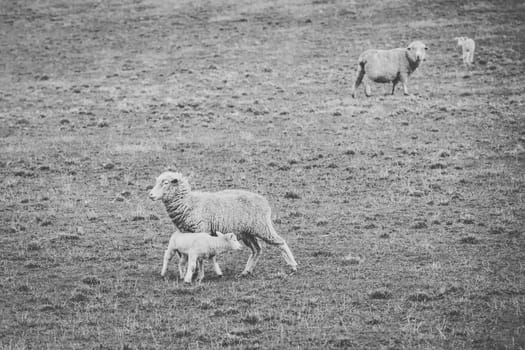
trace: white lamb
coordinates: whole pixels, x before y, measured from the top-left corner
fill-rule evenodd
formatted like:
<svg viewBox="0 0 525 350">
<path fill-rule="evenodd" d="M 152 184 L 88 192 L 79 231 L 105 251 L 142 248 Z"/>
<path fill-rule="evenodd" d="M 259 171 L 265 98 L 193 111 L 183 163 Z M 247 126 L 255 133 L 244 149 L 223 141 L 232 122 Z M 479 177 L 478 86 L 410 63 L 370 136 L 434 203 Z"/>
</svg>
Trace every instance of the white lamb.
<svg viewBox="0 0 525 350">
<path fill-rule="evenodd" d="M 187 179 L 182 174 L 168 171 L 163 173 L 157 178 L 156 183 L 149 196 L 153 200 L 162 200 L 170 217 L 178 230 L 185 232 L 207 232 L 212 233 L 218 230 L 225 232 L 233 232 L 252 251 L 241 275 L 251 274 L 260 256 L 262 250 L 259 239 L 280 249 L 285 260 L 295 273 L 297 264 L 285 240 L 278 235 L 273 226 L 271 219 L 271 210 L 267 200 L 258 194 L 242 190 L 227 190 L 216 192 L 204 192 L 192 191 Z"/>
<path fill-rule="evenodd" d="M 457 40 L 457 45 L 462 47 L 462 55 L 463 63 L 466 65 L 471 65 L 474 61 L 475 42 L 473 39 L 466 37 L 456 37 L 455 40 Z"/>
<path fill-rule="evenodd" d="M 366 96 L 371 96 L 371 91 L 367 80 L 379 83 L 387 83 L 392 82 L 392 94 L 394 94 L 396 85 L 400 82 L 402 83 L 404 94 L 408 95 L 407 85 L 409 76 L 417 69 L 422 61 L 426 60 L 426 50 L 428 49 L 425 44 L 419 41 L 415 41 L 405 48 L 399 48 L 388 50 L 381 50 L 373 49 L 367 50 L 360 55 L 358 59 L 357 75 L 355 83 L 353 88 L 352 95 L 355 99 L 356 90 L 362 82 L 365 75 L 368 79 L 364 81 L 365 91 Z"/>
<path fill-rule="evenodd" d="M 185 233 L 175 232 L 171 237 L 167 248 L 164 255 L 162 271 L 160 276 L 166 276 L 167 268 L 169 262 L 176 252 L 179 257 L 179 275 L 181 279 L 184 274 L 183 267 L 187 260 L 187 268 L 184 279 L 184 283 L 191 283 L 196 267 L 198 271 L 197 280 L 199 283 L 204 277 L 203 259 L 208 259 L 212 261 L 215 271 L 218 276 L 222 276 L 222 272 L 216 261 L 216 255 L 227 250 L 240 250 L 242 247 L 233 233 L 223 234 L 216 230 L 217 236 L 212 236 L 205 232 L 195 233 Z"/>
</svg>

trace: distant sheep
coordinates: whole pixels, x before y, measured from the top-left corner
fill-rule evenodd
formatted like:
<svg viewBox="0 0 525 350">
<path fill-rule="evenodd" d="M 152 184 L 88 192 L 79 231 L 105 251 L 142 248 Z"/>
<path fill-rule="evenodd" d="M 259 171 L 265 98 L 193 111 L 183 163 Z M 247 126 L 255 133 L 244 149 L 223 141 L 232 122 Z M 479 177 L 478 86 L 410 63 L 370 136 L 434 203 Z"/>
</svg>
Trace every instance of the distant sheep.
<svg viewBox="0 0 525 350">
<path fill-rule="evenodd" d="M 462 56 L 463 62 L 465 65 L 469 65 L 473 64 L 474 60 L 475 42 L 473 39 L 466 37 L 456 37 L 455 40 L 457 40 L 457 45 L 461 47 L 462 49 Z"/>
<path fill-rule="evenodd" d="M 187 260 L 187 268 L 184 279 L 184 283 L 191 283 L 196 267 L 198 271 L 197 280 L 199 283 L 204 277 L 203 259 L 211 259 L 215 271 L 218 276 L 222 276 L 222 272 L 216 261 L 216 255 L 224 251 L 231 250 L 239 250 L 242 248 L 236 237 L 233 233 L 223 234 L 216 230 L 217 236 L 212 236 L 207 233 L 187 233 L 175 232 L 171 237 L 167 248 L 164 255 L 163 264 L 161 275 L 166 276 L 167 268 L 169 262 L 176 252 L 179 257 L 179 275 L 181 279 L 184 274 L 183 267 Z"/>
<path fill-rule="evenodd" d="M 400 82 L 402 83 L 404 94 L 408 95 L 407 83 L 409 77 L 419 66 L 422 61 L 426 60 L 426 52 L 427 48 L 424 43 L 418 41 L 414 41 L 406 48 L 399 48 L 388 50 L 383 50 L 371 49 L 364 52 L 358 58 L 357 75 L 351 96 L 355 98 L 356 91 L 365 76 L 371 81 L 379 83 L 393 83 L 392 94 L 394 94 L 396 85 Z M 371 91 L 367 79 L 364 82 L 366 96 L 371 96 Z"/>
<path fill-rule="evenodd" d="M 276 233 L 271 220 L 271 210 L 267 200 L 258 194 L 242 190 L 227 190 L 216 192 L 202 192 L 192 191 L 187 179 L 182 174 L 168 171 L 163 173 L 157 178 L 156 183 L 149 196 L 153 200 L 162 200 L 170 217 L 178 230 L 185 232 L 206 232 L 213 233 L 219 230 L 223 232 L 233 232 L 251 250 L 251 254 L 241 275 L 251 274 L 260 256 L 262 250 L 259 239 L 280 249 L 285 260 L 295 273 L 297 264 L 285 240 Z"/>
</svg>

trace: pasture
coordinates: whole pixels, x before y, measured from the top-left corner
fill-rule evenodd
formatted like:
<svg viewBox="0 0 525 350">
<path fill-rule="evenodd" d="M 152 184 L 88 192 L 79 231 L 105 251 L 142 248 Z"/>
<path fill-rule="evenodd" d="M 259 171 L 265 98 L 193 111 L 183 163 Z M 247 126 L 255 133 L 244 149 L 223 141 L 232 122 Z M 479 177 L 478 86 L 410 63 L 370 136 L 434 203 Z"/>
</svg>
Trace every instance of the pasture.
<svg viewBox="0 0 525 350">
<path fill-rule="evenodd" d="M 525 119 L 524 6 L 522 1 L 320 0 L 40 0 L 0 1 L 0 349 L 523 349 L 525 345 Z M 162 204 L 147 199 L 156 177 L 168 167 L 184 173 L 195 190 L 246 189 L 264 195 L 271 203 L 276 230 L 287 242 L 300 266 L 292 276 L 277 249 L 266 246 L 252 277 L 239 278 L 250 250 L 232 251 L 217 258 L 225 276 L 219 280 L 207 264 L 204 282 L 186 287 L 176 276 L 176 262 L 171 262 L 168 280 L 160 278 L 161 261 L 173 227 Z M 410 96 L 403 96 L 400 85 L 392 97 L 389 84 L 372 84 L 372 97 L 366 98 L 362 85 L 354 100 L 350 96 L 359 54 L 365 49 L 402 47 L 415 39 L 428 44 L 427 59 L 409 79 Z M 477 40 L 473 67 L 463 67 L 457 35 Z"/>
</svg>

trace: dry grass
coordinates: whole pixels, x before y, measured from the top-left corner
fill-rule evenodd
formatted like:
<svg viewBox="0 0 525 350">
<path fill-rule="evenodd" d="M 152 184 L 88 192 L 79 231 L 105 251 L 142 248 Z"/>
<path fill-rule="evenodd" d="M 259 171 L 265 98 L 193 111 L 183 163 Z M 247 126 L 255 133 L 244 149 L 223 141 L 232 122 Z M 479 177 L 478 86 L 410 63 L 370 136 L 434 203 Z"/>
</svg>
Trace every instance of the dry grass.
<svg viewBox="0 0 525 350">
<path fill-rule="evenodd" d="M 294 349 L 345 348 L 352 349 L 524 349 L 524 191 L 523 48 L 518 45 L 521 21 L 518 2 L 341 1 L 337 0 L 291 1 L 120 1 L 96 2 L 48 0 L 40 3 L 0 1 L 0 50 L 0 122 L 0 257 L 0 349 L 160 349 L 169 348 Z M 278 231 L 285 237 L 299 262 L 299 273 L 289 276 L 279 252 L 268 246 L 252 278 L 236 278 L 248 256 L 247 249 L 220 257 L 224 278 L 214 278 L 210 271 L 202 284 L 187 287 L 172 274 L 167 281 L 159 277 L 162 255 L 173 227 L 161 206 L 146 199 L 155 177 L 169 166 L 186 173 L 195 189 L 243 188 L 259 192 L 270 198 Z M 357 55 L 367 47 L 399 47 L 417 38 L 430 44 L 429 59 L 412 77 L 410 97 L 388 95 L 389 86 L 375 85 L 373 98 L 349 98 Z M 453 36 L 473 34 L 478 44 L 475 66 L 464 69 Z"/>
</svg>

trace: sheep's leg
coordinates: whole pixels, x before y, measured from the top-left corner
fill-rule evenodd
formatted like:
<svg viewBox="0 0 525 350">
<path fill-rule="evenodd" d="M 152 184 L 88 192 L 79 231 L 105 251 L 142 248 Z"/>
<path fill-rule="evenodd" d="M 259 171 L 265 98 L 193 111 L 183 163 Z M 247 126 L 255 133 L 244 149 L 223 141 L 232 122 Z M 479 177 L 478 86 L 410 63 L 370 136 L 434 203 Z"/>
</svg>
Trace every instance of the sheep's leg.
<svg viewBox="0 0 525 350">
<path fill-rule="evenodd" d="M 363 66 L 360 62 L 358 65 L 357 72 L 356 81 L 355 81 L 352 93 L 352 97 L 355 98 L 356 91 L 357 89 L 360 85 L 363 80 L 365 73 L 364 64 Z"/>
<path fill-rule="evenodd" d="M 365 87 L 365 95 L 368 97 L 372 96 L 371 95 L 371 90 L 369 82 L 366 80 L 365 79 L 363 83 Z"/>
<path fill-rule="evenodd" d="M 223 275 L 223 274 L 218 263 L 217 264 L 216 258 L 214 255 L 211 259 L 215 273 L 218 275 L 216 276 L 222 277 Z"/>
<path fill-rule="evenodd" d="M 270 221 L 267 225 L 269 232 L 269 236 L 259 237 L 265 240 L 269 244 L 277 246 L 281 251 L 283 257 L 287 263 L 292 269 L 294 273 L 297 269 L 297 264 L 292 253 L 284 239 L 278 235 Z"/>
<path fill-rule="evenodd" d="M 251 273 L 251 271 L 250 267 L 252 266 L 252 261 L 255 253 L 255 249 L 252 245 L 252 241 L 247 237 L 246 236 L 242 238 L 243 243 L 251 250 L 250 256 L 249 256 L 244 269 L 241 273 L 241 276 L 245 276 Z"/>
<path fill-rule="evenodd" d="M 250 243 L 250 248 L 252 252 L 245 268 L 241 275 L 244 275 L 251 274 L 260 257 L 262 249 L 261 245 L 259 243 L 256 238 L 252 236 L 248 236 L 247 239 Z"/>
<path fill-rule="evenodd" d="M 185 272 L 187 267 L 188 257 L 186 254 L 180 254 L 179 258 L 179 262 L 178 266 L 179 270 L 179 278 L 182 279 L 184 278 Z"/>
<path fill-rule="evenodd" d="M 409 95 L 408 89 L 407 84 L 408 86 L 408 77 L 406 75 L 402 74 L 399 79 L 401 81 L 403 89 L 404 95 Z"/>
<path fill-rule="evenodd" d="M 204 276 L 204 259 L 198 259 L 197 262 L 198 275 L 197 276 L 197 282 L 201 282 Z"/>
<path fill-rule="evenodd" d="M 399 80 L 400 79 L 396 79 L 392 82 L 393 84 L 391 94 L 392 95 L 394 95 L 396 85 L 398 84 Z"/>
<path fill-rule="evenodd" d="M 282 244 L 278 245 L 278 246 L 281 250 L 283 256 L 285 260 L 291 267 L 294 273 L 297 269 L 297 264 L 290 249 L 289 248 L 286 242 L 283 241 Z"/>
<path fill-rule="evenodd" d="M 191 284 L 194 271 L 195 271 L 197 263 L 197 256 L 191 253 L 189 253 L 188 256 L 188 265 L 185 278 L 184 277 L 184 282 L 190 284 Z"/>
</svg>

